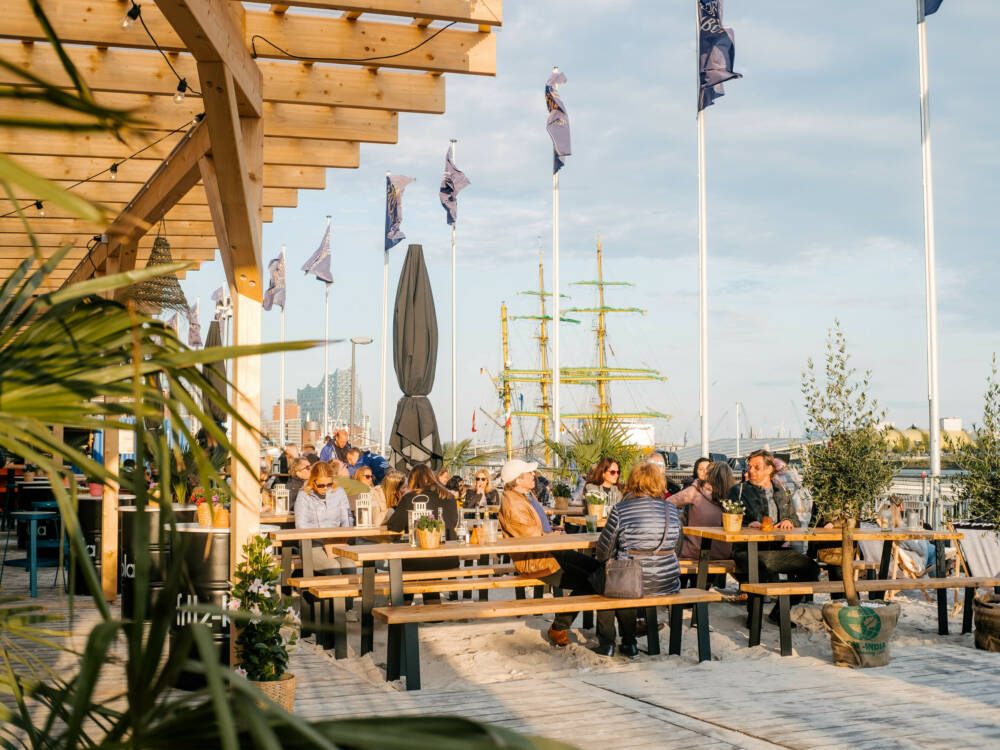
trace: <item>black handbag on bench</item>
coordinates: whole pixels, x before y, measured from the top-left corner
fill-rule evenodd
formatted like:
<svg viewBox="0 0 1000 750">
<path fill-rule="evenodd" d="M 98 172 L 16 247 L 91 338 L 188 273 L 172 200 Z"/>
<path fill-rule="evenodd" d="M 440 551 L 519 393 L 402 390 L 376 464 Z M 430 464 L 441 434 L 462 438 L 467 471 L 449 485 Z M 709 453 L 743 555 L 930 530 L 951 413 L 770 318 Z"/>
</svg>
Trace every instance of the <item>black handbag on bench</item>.
<svg viewBox="0 0 1000 750">
<path fill-rule="evenodd" d="M 612 559 L 607 561 L 603 567 L 594 572 L 590 578 L 594 588 L 605 596 L 613 598 L 636 599 L 643 597 L 643 569 L 640 561 L 636 557 L 645 557 L 663 554 L 673 554 L 673 550 L 663 551 L 669 529 L 670 518 L 669 512 L 664 509 L 664 532 L 659 544 L 654 551 L 630 550 L 628 559 Z"/>
</svg>

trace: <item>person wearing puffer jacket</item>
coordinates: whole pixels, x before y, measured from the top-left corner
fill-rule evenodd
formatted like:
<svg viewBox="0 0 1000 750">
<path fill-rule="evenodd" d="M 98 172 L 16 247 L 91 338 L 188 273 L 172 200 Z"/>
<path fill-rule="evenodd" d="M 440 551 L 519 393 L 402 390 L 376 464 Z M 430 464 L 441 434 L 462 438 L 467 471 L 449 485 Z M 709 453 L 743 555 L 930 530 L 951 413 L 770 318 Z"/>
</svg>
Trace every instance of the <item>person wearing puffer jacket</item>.
<svg viewBox="0 0 1000 750">
<path fill-rule="evenodd" d="M 632 469 L 627 481 L 623 499 L 612 508 L 598 541 L 595 556 L 598 561 L 638 558 L 643 572 L 643 596 L 670 595 L 680 590 L 680 568 L 675 552 L 682 528 L 677 507 L 664 499 L 665 479 L 659 468 L 648 463 L 641 463 Z M 618 622 L 621 654 L 630 657 L 638 656 L 636 627 L 637 613 L 635 608 L 599 611 L 597 617 L 598 645 L 593 651 L 608 658 L 614 655 L 614 619 Z"/>
</svg>

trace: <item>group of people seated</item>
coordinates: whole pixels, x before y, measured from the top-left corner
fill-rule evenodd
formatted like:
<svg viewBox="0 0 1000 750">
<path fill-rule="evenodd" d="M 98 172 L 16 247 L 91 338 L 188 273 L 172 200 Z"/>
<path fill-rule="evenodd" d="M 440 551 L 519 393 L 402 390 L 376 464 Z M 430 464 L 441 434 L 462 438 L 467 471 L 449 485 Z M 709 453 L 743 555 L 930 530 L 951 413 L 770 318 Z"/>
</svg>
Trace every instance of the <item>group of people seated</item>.
<svg viewBox="0 0 1000 750">
<path fill-rule="evenodd" d="M 781 468 L 770 452 L 761 450 L 749 455 L 745 480 L 737 480 L 728 464 L 700 459 L 695 465 L 691 485 L 671 494 L 661 456 L 655 454 L 634 466 L 623 483 L 618 461 L 607 457 L 598 461 L 581 481 L 583 495 L 601 494 L 609 510 L 593 556 L 575 550 L 510 554 L 518 574 L 537 578 L 572 595 L 603 593 L 601 570 L 607 560 L 638 559 L 642 569 L 643 595 L 666 595 L 692 584 L 691 577 L 682 580 L 678 559 L 697 559 L 702 539 L 683 535 L 682 526 L 721 526 L 722 502 L 727 499 L 742 503 L 745 526 L 759 529 L 767 516 L 776 529 L 791 529 L 804 523 L 790 494 L 776 476 Z M 421 464 L 407 474 L 386 467 L 380 477 L 378 461 L 361 459 L 361 452 L 346 443 L 346 434 L 334 436 L 328 460 L 312 459 L 305 445 L 302 456 L 289 457 L 288 472 L 297 529 L 354 525 L 352 498 L 337 482 L 348 476 L 369 486 L 375 524 L 406 533 L 415 501 L 421 500 L 445 526 L 447 539 L 454 540 L 461 520 L 460 507 L 498 507 L 499 525 L 506 537 L 534 537 L 561 533 L 538 495 L 537 464 L 514 459 L 503 465 L 496 488 L 486 468 L 476 468 L 471 486 Z M 645 623 L 638 619 L 634 607 L 597 613 L 597 654 L 637 656 L 637 638 L 644 635 Z M 796 581 L 815 581 L 821 572 L 812 548 L 807 553 L 776 543 L 759 544 L 759 577 L 766 581 L 783 574 Z M 711 559 L 734 559 L 739 580 L 747 580 L 748 557 L 746 545 L 712 542 Z M 353 571 L 355 563 L 327 556 L 319 540 L 310 548 L 316 575 Z M 578 612 L 556 614 L 546 638 L 559 648 L 569 643 L 569 630 Z M 458 565 L 457 559 L 406 560 L 405 569 L 447 569 Z M 777 622 L 776 608 L 768 617 Z"/>
</svg>

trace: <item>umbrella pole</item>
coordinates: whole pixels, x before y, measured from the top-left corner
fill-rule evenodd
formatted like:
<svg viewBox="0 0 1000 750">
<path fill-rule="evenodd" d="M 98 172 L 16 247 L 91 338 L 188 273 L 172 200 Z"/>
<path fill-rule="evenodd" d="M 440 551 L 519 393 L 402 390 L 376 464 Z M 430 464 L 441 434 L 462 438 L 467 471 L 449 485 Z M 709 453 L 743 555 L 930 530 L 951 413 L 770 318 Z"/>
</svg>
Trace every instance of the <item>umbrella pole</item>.
<svg viewBox="0 0 1000 750">
<path fill-rule="evenodd" d="M 387 249 L 384 253 L 383 279 L 382 288 L 382 320 L 381 343 L 380 392 L 380 421 L 379 444 L 379 455 L 386 456 L 386 367 L 387 345 L 387 306 L 389 263 L 389 254 Z"/>
<path fill-rule="evenodd" d="M 709 456 L 709 451 L 708 354 L 707 287 L 707 225 L 704 108 L 699 108 L 697 116 L 698 215 L 699 265 L 699 404 L 700 426 L 700 450 L 702 456 Z M 701 5 L 696 4 L 696 40 L 695 49 L 696 71 L 696 81 L 699 92 L 701 86 L 700 41 Z"/>
<path fill-rule="evenodd" d="M 326 283 L 325 298 L 325 333 L 324 337 L 325 341 L 324 352 L 325 357 L 324 374 L 324 411 L 323 424 L 324 440 L 329 434 L 329 397 L 328 382 L 329 360 L 328 356 L 329 352 L 329 297 L 330 285 Z"/>
<path fill-rule="evenodd" d="M 287 439 L 285 425 L 285 355 L 283 347 L 280 356 L 280 387 L 279 410 L 279 430 L 278 430 L 280 446 L 283 451 Z M 281 323 L 281 343 L 284 344 L 285 340 L 285 304 L 282 304 Z M 281 268 L 285 269 L 285 246 L 282 246 L 281 255 Z"/>
</svg>

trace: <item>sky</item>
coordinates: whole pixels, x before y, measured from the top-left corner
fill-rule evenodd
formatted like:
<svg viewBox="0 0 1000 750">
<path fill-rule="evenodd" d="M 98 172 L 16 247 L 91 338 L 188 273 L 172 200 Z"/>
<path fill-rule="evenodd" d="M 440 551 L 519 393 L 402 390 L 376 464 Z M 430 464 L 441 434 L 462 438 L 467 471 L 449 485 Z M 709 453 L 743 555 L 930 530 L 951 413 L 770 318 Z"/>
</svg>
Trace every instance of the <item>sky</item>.
<svg viewBox="0 0 1000 750">
<path fill-rule="evenodd" d="M 450 232 L 437 196 L 449 138 L 458 139 L 456 162 L 473 183 L 459 197 L 457 285 L 457 437 L 499 443 L 503 433 L 479 413 L 471 434 L 473 411 L 503 412 L 489 376 L 501 368 L 499 306 L 506 300 L 512 315 L 537 313 L 537 299 L 517 292 L 536 287 L 540 249 L 550 289 L 552 258 L 551 142 L 545 130 L 544 82 L 556 64 L 569 79 L 560 89 L 570 117 L 573 151 L 560 175 L 560 277 L 569 305 L 592 306 L 595 292 L 568 282 L 594 278 L 597 235 L 603 240 L 605 279 L 633 282 L 634 288 L 609 289 L 607 304 L 647 310 L 608 318 L 612 366 L 656 368 L 666 381 L 612 386 L 613 406 L 620 410 L 657 410 L 673 417 L 653 422 L 659 442 L 698 442 L 698 240 L 695 22 L 693 0 L 549 0 L 529 3 L 508 0 L 497 36 L 497 77 L 447 75 L 446 115 L 401 114 L 397 145 L 362 144 L 359 170 L 329 170 L 325 191 L 300 191 L 297 208 L 274 208 L 274 223 L 264 224 L 264 264 L 288 246 L 288 339 L 323 338 L 323 284 L 297 270 L 320 243 L 327 215 L 333 216 L 330 338 L 373 337 L 374 345 L 357 347 L 357 371 L 365 410 L 378 430 L 385 171 L 414 177 L 403 198 L 403 240 L 390 255 L 390 306 L 408 243 L 423 245 L 437 307 L 440 346 L 432 400 L 444 442 L 451 439 L 451 299 Z M 706 113 L 710 437 L 734 437 L 737 400 L 755 434 L 802 434 L 801 374 L 809 357 L 823 359 L 827 329 L 840 320 L 855 367 L 872 370 L 872 390 L 897 426 L 927 426 L 926 309 L 916 22 L 913 0 L 790 3 L 776 0 L 728 0 L 723 23 L 735 30 L 737 71 L 743 74 Z M 1000 2 L 948 0 L 927 22 L 936 236 L 941 415 L 979 422 L 991 356 L 1000 342 L 997 175 L 1000 157 L 996 84 L 976 39 L 1000 24 Z M 286 397 L 322 378 L 323 347 L 286 356 Z M 595 365 L 592 319 L 562 329 L 562 364 Z M 189 299 L 200 298 L 207 329 L 211 292 L 225 282 L 221 263 L 215 260 L 181 281 Z M 511 322 L 511 359 L 514 367 L 538 367 L 533 323 Z M 264 361 L 262 403 L 267 413 L 279 397 L 278 356 Z M 590 409 L 594 389 L 564 385 L 562 411 Z M 387 428 L 400 396 L 389 349 Z M 350 343 L 330 345 L 330 368 L 350 367 Z M 280 310 L 264 313 L 263 339 L 280 340 Z M 530 436 L 537 420 L 525 420 L 518 427 Z M 528 388 L 526 407 L 538 399 Z"/>
</svg>

